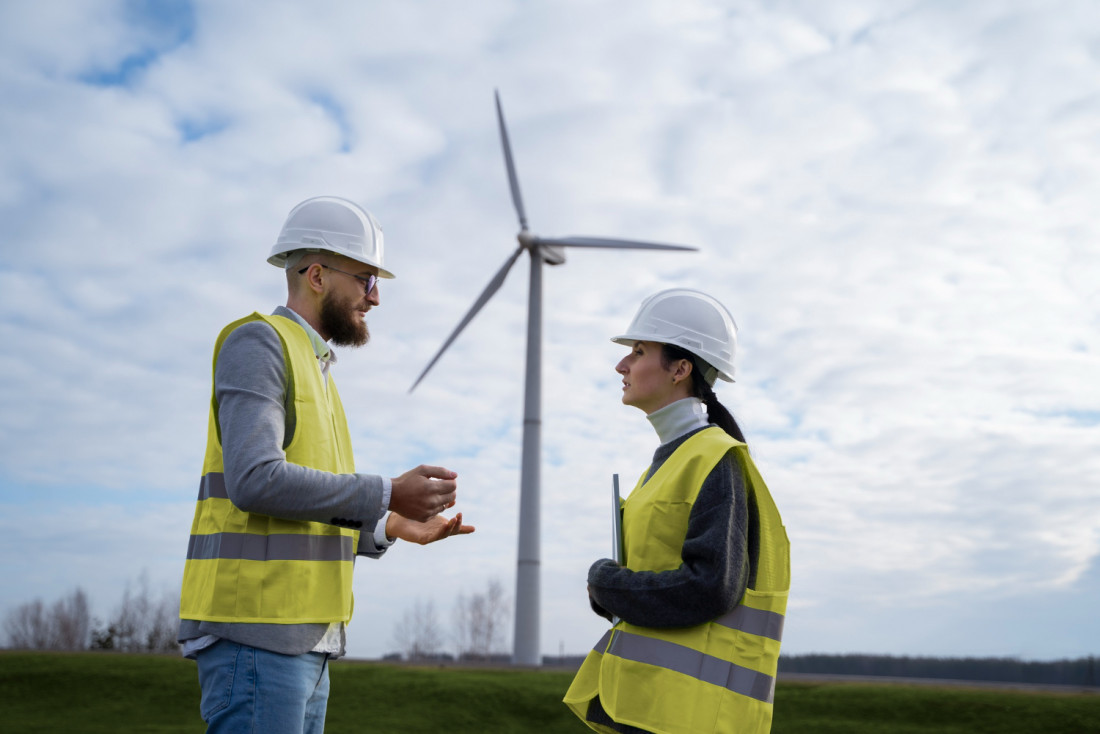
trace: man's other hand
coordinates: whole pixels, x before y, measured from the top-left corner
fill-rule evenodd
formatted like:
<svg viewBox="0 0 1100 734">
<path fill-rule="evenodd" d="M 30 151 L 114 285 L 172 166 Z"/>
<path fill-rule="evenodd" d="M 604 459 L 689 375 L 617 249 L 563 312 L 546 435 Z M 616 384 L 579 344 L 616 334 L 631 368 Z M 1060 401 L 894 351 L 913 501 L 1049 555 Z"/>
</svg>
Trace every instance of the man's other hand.
<svg viewBox="0 0 1100 734">
<path fill-rule="evenodd" d="M 391 497 L 389 509 L 408 519 L 424 523 L 455 502 L 456 496 L 456 473 L 444 468 L 425 465 L 421 465 L 391 480 Z"/>
</svg>

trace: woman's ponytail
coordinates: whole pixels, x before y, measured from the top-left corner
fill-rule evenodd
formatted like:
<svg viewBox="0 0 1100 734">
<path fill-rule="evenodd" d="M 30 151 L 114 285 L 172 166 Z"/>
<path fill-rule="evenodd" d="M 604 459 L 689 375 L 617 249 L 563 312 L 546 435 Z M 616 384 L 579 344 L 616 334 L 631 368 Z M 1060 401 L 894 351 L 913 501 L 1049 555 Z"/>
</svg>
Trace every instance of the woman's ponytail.
<svg viewBox="0 0 1100 734">
<path fill-rule="evenodd" d="M 707 409 L 709 422 L 718 426 L 735 439 L 743 443 L 747 443 L 741 430 L 732 414 L 718 399 L 712 388 L 701 376 L 701 371 L 693 368 L 693 375 L 697 375 L 693 383 L 698 397 L 703 401 Z"/>
</svg>

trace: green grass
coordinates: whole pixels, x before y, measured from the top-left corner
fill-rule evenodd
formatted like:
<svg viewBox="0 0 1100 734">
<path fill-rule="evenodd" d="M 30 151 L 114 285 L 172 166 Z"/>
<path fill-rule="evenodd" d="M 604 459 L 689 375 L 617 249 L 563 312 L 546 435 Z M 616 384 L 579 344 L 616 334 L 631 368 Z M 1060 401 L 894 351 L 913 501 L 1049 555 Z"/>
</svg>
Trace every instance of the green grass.
<svg viewBox="0 0 1100 734">
<path fill-rule="evenodd" d="M 776 686 L 774 732 L 778 734 L 882 734 L 1091 734 L 1100 733 L 1100 695 L 1013 691 L 1005 689 L 984 689 L 924 684 L 919 685 L 830 683 L 818 684 L 787 683 Z"/>
<path fill-rule="evenodd" d="M 199 690 L 194 663 L 181 658 L 103 653 L 26 653 L 0 652 L 0 730 L 26 734 L 40 732 L 203 732 L 206 728 L 197 713 Z"/>
<path fill-rule="evenodd" d="M 332 690 L 326 730 L 329 734 L 363 731 L 405 733 L 580 732 L 589 731 L 559 702 L 573 675 L 566 672 L 421 668 L 339 660 L 331 669 Z M 205 728 L 198 715 L 199 691 L 194 663 L 176 657 L 91 653 L 39 653 L 1 652 L 0 657 L 0 730 L 15 732 L 202 732 Z M 1072 734 L 1100 731 L 1100 695 L 1039 693 L 895 684 L 781 683 L 776 691 L 775 734 L 919 734 L 923 733 Z"/>
</svg>

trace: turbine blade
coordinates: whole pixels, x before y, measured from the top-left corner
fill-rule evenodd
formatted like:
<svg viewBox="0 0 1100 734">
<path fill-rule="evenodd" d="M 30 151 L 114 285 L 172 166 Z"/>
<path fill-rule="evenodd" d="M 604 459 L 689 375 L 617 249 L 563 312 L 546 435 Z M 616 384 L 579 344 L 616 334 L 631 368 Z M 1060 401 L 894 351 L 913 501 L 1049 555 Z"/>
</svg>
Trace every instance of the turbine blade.
<svg viewBox="0 0 1100 734">
<path fill-rule="evenodd" d="M 473 305 L 428 364 L 410 388 L 409 393 L 413 392 L 417 386 L 423 379 L 451 344 L 482 308 L 500 288 L 504 282 L 508 273 L 524 248 L 520 245 L 492 279 Z"/>
<path fill-rule="evenodd" d="M 631 240 L 581 236 L 571 236 L 560 238 L 550 238 L 540 237 L 538 241 L 540 245 L 553 245 L 571 247 L 617 249 L 677 250 L 682 251 L 698 251 L 698 247 Z"/>
<path fill-rule="evenodd" d="M 509 140 L 504 119 L 499 92 L 495 90 L 496 109 L 502 145 L 513 203 L 517 213 L 521 229 L 526 230 L 528 226 L 524 207 L 516 173 Z"/>
</svg>

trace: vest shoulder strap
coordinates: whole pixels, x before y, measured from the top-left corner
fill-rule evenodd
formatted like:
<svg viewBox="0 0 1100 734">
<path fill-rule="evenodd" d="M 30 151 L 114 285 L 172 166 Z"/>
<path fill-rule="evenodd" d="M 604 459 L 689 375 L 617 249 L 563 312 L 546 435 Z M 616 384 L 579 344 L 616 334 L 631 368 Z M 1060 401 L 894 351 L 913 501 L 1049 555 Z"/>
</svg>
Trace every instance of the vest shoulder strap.
<svg viewBox="0 0 1100 734">
<path fill-rule="evenodd" d="M 257 321 L 263 321 L 273 328 L 279 338 L 283 354 L 283 360 L 286 373 L 286 381 L 284 401 L 286 405 L 293 406 L 295 396 L 294 361 L 291 357 L 291 350 L 301 350 L 303 345 L 311 351 L 313 350 L 300 325 L 288 318 L 276 315 L 265 315 L 258 312 L 254 312 L 227 325 L 220 333 L 215 344 L 212 361 L 212 378 L 211 409 L 218 442 L 221 443 L 221 429 L 218 417 L 218 404 L 213 385 L 219 356 L 226 340 L 238 327 Z M 287 436 L 285 440 L 289 442 L 291 437 Z"/>
</svg>

